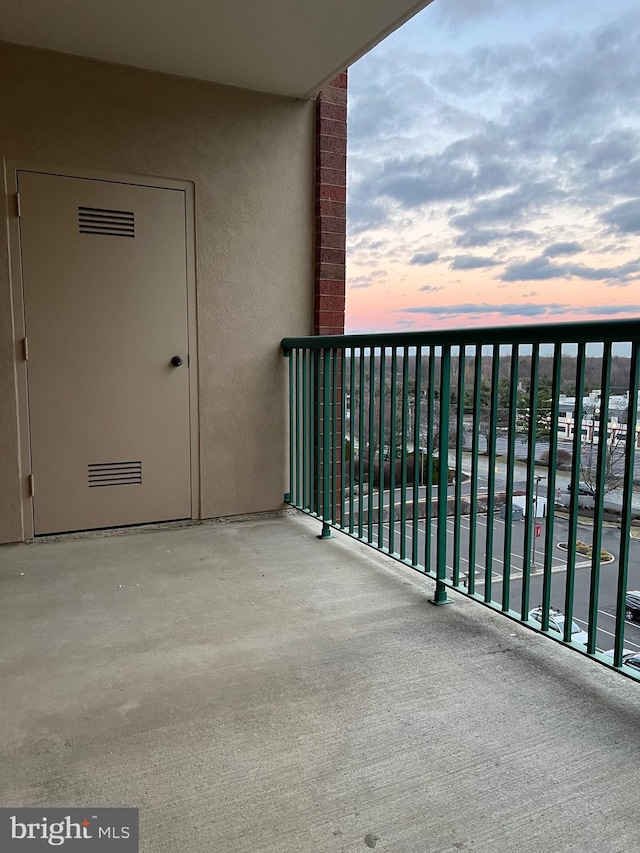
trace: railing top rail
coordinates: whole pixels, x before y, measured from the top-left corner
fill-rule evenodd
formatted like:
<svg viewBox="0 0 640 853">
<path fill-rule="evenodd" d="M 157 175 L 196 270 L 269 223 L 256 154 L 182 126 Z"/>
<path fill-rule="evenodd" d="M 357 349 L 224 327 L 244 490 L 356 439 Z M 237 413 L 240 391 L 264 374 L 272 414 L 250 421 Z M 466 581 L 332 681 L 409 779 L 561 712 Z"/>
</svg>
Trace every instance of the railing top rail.
<svg viewBox="0 0 640 853">
<path fill-rule="evenodd" d="M 559 323 L 438 330 L 413 331 L 409 332 L 287 337 L 280 342 L 285 352 L 300 348 L 317 350 L 367 347 L 412 347 L 421 346 L 509 344 L 573 344 L 597 342 L 630 342 L 640 338 L 640 317 L 619 320 L 572 323 Z"/>
</svg>

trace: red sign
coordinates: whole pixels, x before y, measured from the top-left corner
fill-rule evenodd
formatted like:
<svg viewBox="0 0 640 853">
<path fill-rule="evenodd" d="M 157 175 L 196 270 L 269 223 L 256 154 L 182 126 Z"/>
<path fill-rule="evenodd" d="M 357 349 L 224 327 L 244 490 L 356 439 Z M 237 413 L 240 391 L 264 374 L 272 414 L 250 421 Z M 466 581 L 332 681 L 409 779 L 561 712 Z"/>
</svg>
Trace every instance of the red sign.
<svg viewBox="0 0 640 853">
<path fill-rule="evenodd" d="M 541 527 L 540 525 L 536 525 L 535 528 L 535 535 L 536 537 L 540 537 L 541 535 Z"/>
</svg>

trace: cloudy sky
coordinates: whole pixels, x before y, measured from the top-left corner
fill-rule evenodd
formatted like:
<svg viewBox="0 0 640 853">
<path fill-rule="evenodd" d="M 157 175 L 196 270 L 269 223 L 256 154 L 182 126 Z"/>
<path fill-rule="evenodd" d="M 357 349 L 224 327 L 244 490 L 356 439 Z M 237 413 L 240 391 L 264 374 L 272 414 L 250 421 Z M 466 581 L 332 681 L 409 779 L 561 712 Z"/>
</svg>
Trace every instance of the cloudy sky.
<svg viewBox="0 0 640 853">
<path fill-rule="evenodd" d="M 347 332 L 366 332 L 614 318 L 640 314 L 640 1 L 630 0 L 437 0 L 349 70 Z"/>
</svg>

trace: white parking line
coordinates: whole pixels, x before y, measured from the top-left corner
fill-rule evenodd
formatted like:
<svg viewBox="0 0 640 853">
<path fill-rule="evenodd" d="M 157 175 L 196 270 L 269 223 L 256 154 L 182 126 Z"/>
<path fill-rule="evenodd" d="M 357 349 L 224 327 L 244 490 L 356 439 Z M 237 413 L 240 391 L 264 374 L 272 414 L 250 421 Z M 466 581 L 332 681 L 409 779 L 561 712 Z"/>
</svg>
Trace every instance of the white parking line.
<svg viewBox="0 0 640 853">
<path fill-rule="evenodd" d="M 486 567 L 477 563 L 475 564 L 476 574 L 481 576 L 473 584 L 477 588 L 485 585 L 484 575 Z M 405 537 L 412 545 L 413 531 L 413 526 L 411 522 L 406 522 Z M 492 584 L 498 584 L 503 582 L 504 576 L 492 570 Z M 565 572 L 567 568 L 566 564 L 556 564 L 551 567 L 551 573 Z M 517 570 L 509 575 L 510 580 L 520 580 L 523 576 L 523 570 Z M 625 639 L 625 647 L 640 650 L 640 644 Z M 599 626 L 596 630 L 615 639 L 615 634 Z M 574 616 L 574 621 L 588 630 L 588 622 Z M 543 569 L 532 569 L 531 578 L 544 574 Z M 615 616 L 599 609 L 597 613 L 615 620 Z M 447 564 L 446 571 L 453 575 L 453 567 Z M 461 555 L 460 562 L 468 564 L 468 558 Z M 576 568 L 580 568 L 591 563 L 576 564 Z M 383 522 L 383 526 L 389 530 L 389 522 Z M 399 521 L 393 527 L 400 529 L 401 525 Z M 495 557 L 494 562 L 504 562 Z M 521 557 L 521 555 L 512 554 L 512 556 Z M 423 534 L 427 531 L 419 530 Z M 410 532 L 406 529 L 410 527 Z M 407 551 L 412 550 L 408 547 Z"/>
<path fill-rule="evenodd" d="M 588 630 L 589 623 L 584 620 L 578 618 L 574 616 L 573 618 L 575 622 L 585 627 L 585 630 L 589 631 Z M 624 647 L 628 647 L 632 646 L 637 649 L 640 649 L 640 645 L 629 640 L 625 640 Z M 597 631 L 607 635 L 608 636 L 615 638 L 615 634 L 608 631 L 598 626 Z M 609 613 L 604 615 L 610 615 Z"/>
<path fill-rule="evenodd" d="M 516 579 L 522 577 L 524 567 L 517 567 L 517 561 L 522 561 L 522 553 L 512 551 L 511 555 L 513 559 L 512 568 L 516 569 L 516 573 L 512 573 L 510 577 Z M 405 523 L 405 535 L 407 539 L 413 540 L 414 527 L 412 520 Z M 551 572 L 556 573 L 562 571 L 566 571 L 566 563 L 554 562 L 551 567 Z M 401 523 L 397 519 L 394 523 L 394 537 L 401 535 Z M 495 553 L 491 562 L 504 566 L 504 560 Z M 432 539 L 437 532 L 437 522 L 432 520 L 431 530 Z M 426 530 L 420 526 L 420 522 L 424 522 L 424 519 L 420 519 L 418 523 L 418 533 L 422 535 L 426 535 Z M 461 562 L 468 563 L 468 559 L 461 555 Z M 389 522 L 383 522 L 383 527 L 389 528 Z M 483 565 L 476 563 L 476 568 L 484 569 Z M 534 570 L 531 574 L 536 575 L 542 573 Z M 453 531 L 449 530 L 448 534 L 450 537 Z M 450 519 L 447 523 L 454 524 Z M 502 549 L 498 553 L 503 554 Z M 576 566 L 577 569 L 582 566 Z"/>
</svg>

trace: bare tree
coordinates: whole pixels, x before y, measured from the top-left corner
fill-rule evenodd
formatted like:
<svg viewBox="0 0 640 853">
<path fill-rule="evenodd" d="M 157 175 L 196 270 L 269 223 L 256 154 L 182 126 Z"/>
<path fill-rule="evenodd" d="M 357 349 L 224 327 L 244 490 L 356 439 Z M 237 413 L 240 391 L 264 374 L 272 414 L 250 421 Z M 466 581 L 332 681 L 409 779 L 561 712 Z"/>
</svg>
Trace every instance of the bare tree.
<svg viewBox="0 0 640 853">
<path fill-rule="evenodd" d="M 604 471 L 601 479 L 603 495 L 606 495 L 619 489 L 623 485 L 625 454 L 625 445 L 621 442 L 609 442 L 606 447 L 604 457 Z M 581 482 L 595 495 L 597 491 L 598 481 L 597 459 L 598 455 L 598 445 L 594 446 L 593 441 L 584 448 L 581 454 L 580 467 Z"/>
</svg>

